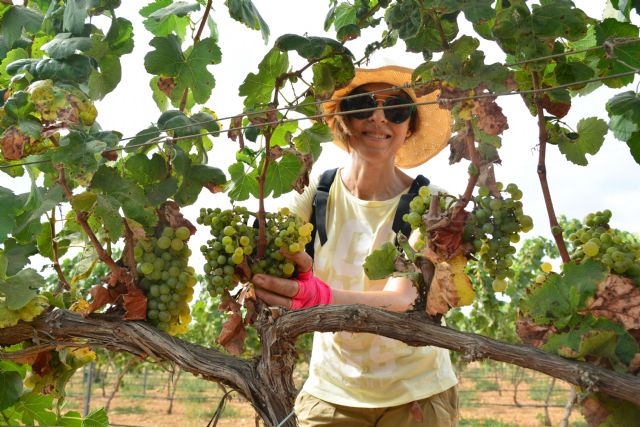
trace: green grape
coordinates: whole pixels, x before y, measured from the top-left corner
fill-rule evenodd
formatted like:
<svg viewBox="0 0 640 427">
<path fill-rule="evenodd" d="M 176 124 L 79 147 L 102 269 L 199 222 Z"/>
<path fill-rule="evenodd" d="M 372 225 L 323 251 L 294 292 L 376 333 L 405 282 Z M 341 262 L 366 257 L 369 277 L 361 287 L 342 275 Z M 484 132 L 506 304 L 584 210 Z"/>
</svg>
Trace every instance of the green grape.
<svg viewBox="0 0 640 427">
<path fill-rule="evenodd" d="M 156 246 L 161 249 L 165 250 L 169 248 L 171 246 L 172 240 L 171 238 L 164 235 L 157 239 Z"/>
<path fill-rule="evenodd" d="M 173 238 L 175 239 L 171 240 L 171 245 L 170 243 L 171 249 L 172 249 L 177 252 L 182 250 L 184 247 L 184 242 L 178 238 Z"/>
<path fill-rule="evenodd" d="M 179 239 L 183 241 L 184 241 L 188 240 L 191 234 L 191 233 L 188 227 L 184 226 L 179 226 L 175 231 L 175 236 Z"/>
</svg>

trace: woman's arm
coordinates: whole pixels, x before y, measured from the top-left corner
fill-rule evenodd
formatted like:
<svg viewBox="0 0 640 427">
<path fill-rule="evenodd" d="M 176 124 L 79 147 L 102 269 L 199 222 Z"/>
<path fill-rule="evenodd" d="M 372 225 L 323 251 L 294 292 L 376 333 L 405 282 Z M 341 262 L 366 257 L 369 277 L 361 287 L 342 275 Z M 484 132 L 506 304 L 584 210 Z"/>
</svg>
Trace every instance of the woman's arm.
<svg viewBox="0 0 640 427">
<path fill-rule="evenodd" d="M 389 279 L 383 290 L 377 291 L 352 291 L 336 289 L 331 289 L 330 304 L 363 304 L 388 310 L 401 312 L 410 309 L 417 296 L 417 291 L 409 279 L 399 277 Z M 311 280 L 299 281 L 260 274 L 254 276 L 252 280 L 256 287 L 256 295 L 268 304 L 287 308 L 291 308 L 294 298 L 300 295 L 300 286 L 321 286 L 326 293 L 325 282 L 316 283 L 317 277 Z M 286 254 L 284 255 L 296 263 L 300 272 L 308 272 L 311 268 L 311 259 L 304 251 L 294 255 Z M 312 305 L 301 304 L 306 307 Z"/>
</svg>

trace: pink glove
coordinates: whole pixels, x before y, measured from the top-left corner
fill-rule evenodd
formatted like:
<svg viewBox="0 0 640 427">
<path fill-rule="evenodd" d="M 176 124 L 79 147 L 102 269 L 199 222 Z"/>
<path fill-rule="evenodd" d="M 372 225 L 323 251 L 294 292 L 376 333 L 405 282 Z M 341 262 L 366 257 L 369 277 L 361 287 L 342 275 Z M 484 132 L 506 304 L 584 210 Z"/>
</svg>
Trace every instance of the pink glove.
<svg viewBox="0 0 640 427">
<path fill-rule="evenodd" d="M 298 274 L 297 280 L 298 284 L 298 293 L 292 298 L 291 309 L 299 309 L 306 308 L 318 305 L 322 305 L 331 304 L 332 298 L 332 292 L 330 287 L 320 279 L 313 275 L 311 270 L 307 272 Z"/>
</svg>

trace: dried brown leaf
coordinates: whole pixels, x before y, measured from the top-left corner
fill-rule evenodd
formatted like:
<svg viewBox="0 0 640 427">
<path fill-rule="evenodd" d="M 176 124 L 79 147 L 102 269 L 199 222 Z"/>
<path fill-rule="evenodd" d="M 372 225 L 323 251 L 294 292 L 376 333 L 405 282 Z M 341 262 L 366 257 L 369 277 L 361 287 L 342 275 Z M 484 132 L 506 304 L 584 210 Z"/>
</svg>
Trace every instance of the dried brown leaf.
<svg viewBox="0 0 640 427">
<path fill-rule="evenodd" d="M 96 285 L 90 289 L 90 293 L 93 299 L 88 308 L 83 314 L 85 317 L 102 307 L 108 304 L 114 304 L 118 298 L 122 293 L 120 288 L 105 287 L 101 285 Z"/>
<path fill-rule="evenodd" d="M 541 98 L 541 104 L 544 109 L 549 113 L 559 118 L 566 116 L 569 111 L 571 107 L 571 103 L 566 103 L 554 101 L 546 94 Z"/>
<path fill-rule="evenodd" d="M 230 128 L 228 132 L 228 137 L 235 142 L 240 138 L 242 143 L 243 141 L 242 131 L 237 128 L 243 127 L 242 126 L 243 115 L 239 115 L 232 118 L 230 124 Z"/>
<path fill-rule="evenodd" d="M 449 160 L 449 164 L 454 164 L 459 162 L 460 160 L 465 159 L 470 160 L 470 155 L 468 151 L 465 139 L 466 139 L 465 131 L 460 131 L 449 139 L 448 143 L 450 150 Z"/>
<path fill-rule="evenodd" d="M 610 414 L 602 402 L 594 396 L 591 396 L 582 401 L 581 411 L 587 422 L 588 426 L 600 426 L 608 418 Z"/>
<path fill-rule="evenodd" d="M 219 336 L 216 341 L 225 348 L 230 354 L 239 355 L 243 353 L 244 349 L 244 340 L 246 336 L 246 332 L 241 313 L 232 313 L 231 315 L 223 325 Z"/>
<path fill-rule="evenodd" d="M 36 373 L 42 377 L 44 377 L 47 373 L 51 371 L 50 361 L 52 360 L 52 351 L 44 351 L 46 352 L 41 352 L 37 354 L 35 360 L 32 364 L 32 370 Z"/>
<path fill-rule="evenodd" d="M 502 112 L 502 108 L 495 102 L 494 98 L 482 98 L 476 100 L 472 112 L 478 116 L 477 127 L 487 134 L 493 136 L 501 134 L 504 130 L 508 129 L 507 117 Z"/>
<path fill-rule="evenodd" d="M 444 214 L 440 213 L 439 208 L 430 211 L 426 215 L 425 222 L 427 226 L 430 247 L 439 255 L 445 259 L 448 260 L 456 256 L 457 254 L 464 253 L 466 249 L 462 244 L 463 240 L 463 230 L 465 221 L 469 213 L 464 210 L 461 205 L 457 205 Z M 435 201 L 432 200 L 432 207 Z"/>
<path fill-rule="evenodd" d="M 587 305 L 586 312 L 590 312 L 596 317 L 604 317 L 608 319 L 622 323 L 627 330 L 632 329 L 640 329 L 640 288 L 636 287 L 632 279 L 613 274 L 610 274 L 605 280 L 599 283 L 597 289 L 595 297 Z"/>
<path fill-rule="evenodd" d="M 147 299 L 142 290 L 133 287 L 128 293 L 123 295 L 125 314 L 123 318 L 125 320 L 146 320 L 147 308 Z"/>
<path fill-rule="evenodd" d="M 172 93 L 176 86 L 175 77 L 160 76 L 157 82 L 157 86 L 167 97 L 171 97 Z"/>
<path fill-rule="evenodd" d="M 2 148 L 2 154 L 6 160 L 19 160 L 23 155 L 25 144 L 29 144 L 29 137 L 25 135 L 18 129 L 14 127 L 11 127 L 5 130 L 0 141 Z"/>
<path fill-rule="evenodd" d="M 167 225 L 176 228 L 183 226 L 187 227 L 190 231 L 191 235 L 195 234 L 196 230 L 195 226 L 183 216 L 177 203 L 169 200 L 164 202 L 157 210 L 160 222 L 158 229 L 163 229 L 161 228 Z"/>
<path fill-rule="evenodd" d="M 414 87 L 414 91 L 417 97 L 422 97 L 427 95 L 440 88 L 441 82 L 440 80 L 433 80 L 426 82 L 418 82 Z"/>
<path fill-rule="evenodd" d="M 436 264 L 434 276 L 430 286 L 427 301 L 427 311 L 429 315 L 445 314 L 452 306 L 456 306 L 458 298 L 455 288 L 453 277 L 450 264 L 444 262 Z"/>
<path fill-rule="evenodd" d="M 547 340 L 547 335 L 556 331 L 556 329 L 551 326 L 545 325 L 538 325 L 533 322 L 533 320 L 527 317 L 519 316 L 516 322 L 516 333 L 524 343 L 531 345 L 538 348 L 542 346 Z"/>
</svg>

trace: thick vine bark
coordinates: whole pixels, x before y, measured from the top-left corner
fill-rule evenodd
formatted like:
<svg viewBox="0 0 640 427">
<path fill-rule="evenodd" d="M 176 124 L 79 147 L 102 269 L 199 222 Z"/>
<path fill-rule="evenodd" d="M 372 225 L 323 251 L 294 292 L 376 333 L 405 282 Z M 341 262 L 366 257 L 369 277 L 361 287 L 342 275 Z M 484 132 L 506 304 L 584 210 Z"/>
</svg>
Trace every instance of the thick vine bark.
<svg viewBox="0 0 640 427">
<path fill-rule="evenodd" d="M 256 411 L 267 425 L 277 425 L 291 410 L 295 394 L 292 374 L 295 363 L 294 341 L 297 336 L 310 331 L 332 332 L 343 331 L 373 333 L 400 340 L 410 345 L 435 345 L 463 353 L 474 359 L 487 358 L 535 370 L 593 391 L 597 390 L 640 405 L 640 379 L 634 376 L 615 372 L 582 362 L 571 361 L 528 346 L 508 344 L 477 335 L 457 331 L 429 322 L 425 313 L 394 313 L 366 306 L 354 305 L 350 306 L 325 306 L 290 312 L 275 317 L 267 310 L 263 311 L 259 325 L 263 352 L 261 357 L 251 360 L 241 359 L 171 337 L 143 322 L 123 321 L 104 315 L 93 315 L 87 318 L 65 310 L 52 311 L 30 323 L 24 323 L 0 330 L 0 345 L 9 345 L 30 340 L 37 344 L 50 344 L 79 345 L 77 340 L 88 345 L 104 347 L 113 351 L 125 351 L 141 357 L 149 357 L 174 363 L 183 369 L 206 379 L 223 383 L 236 390 L 252 403 Z M 10 358 L 13 353 L 0 353 L 0 358 Z M 290 418 L 285 425 L 294 426 L 296 421 Z"/>
</svg>

